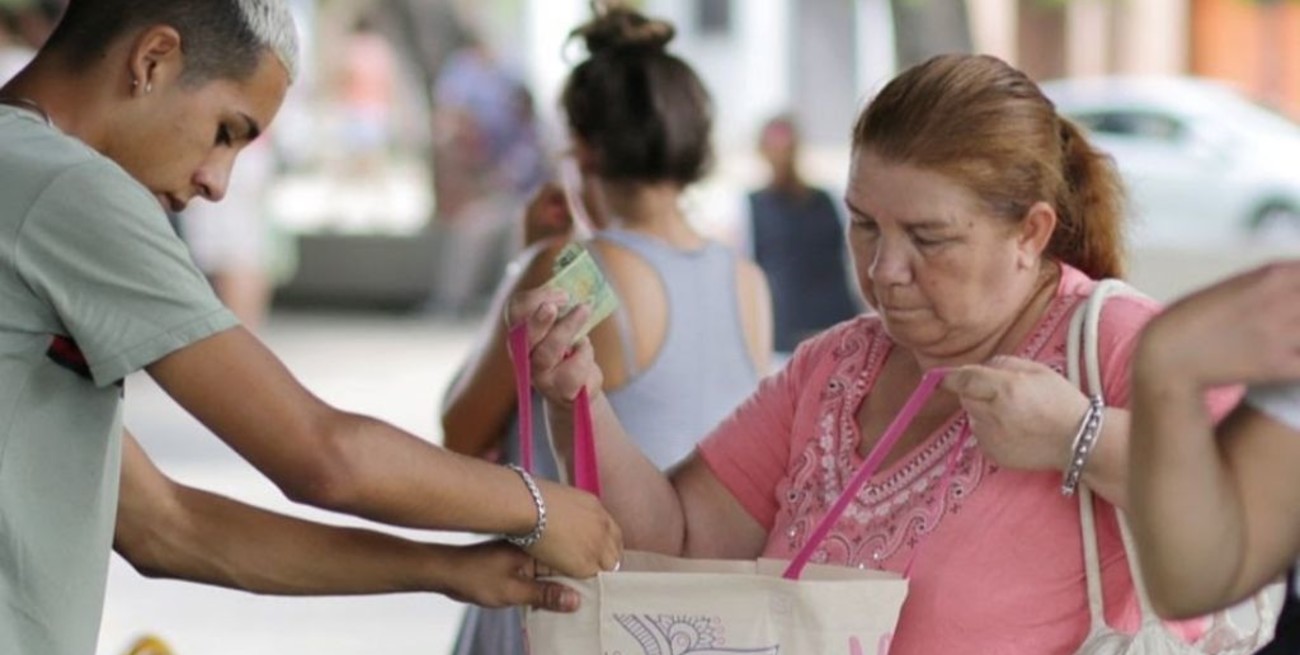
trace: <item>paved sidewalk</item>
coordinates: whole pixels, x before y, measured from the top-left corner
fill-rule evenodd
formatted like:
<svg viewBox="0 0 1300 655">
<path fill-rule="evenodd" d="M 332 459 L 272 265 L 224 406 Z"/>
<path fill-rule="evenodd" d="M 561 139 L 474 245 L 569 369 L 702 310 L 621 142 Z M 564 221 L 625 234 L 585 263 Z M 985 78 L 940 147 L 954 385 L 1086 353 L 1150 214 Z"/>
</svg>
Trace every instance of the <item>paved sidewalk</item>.
<svg viewBox="0 0 1300 655">
<path fill-rule="evenodd" d="M 310 599 L 265 597 L 184 583 L 145 579 L 114 555 L 98 655 L 119 655 L 139 633 L 155 633 L 170 643 L 178 655 L 441 655 L 448 652 L 463 608 L 457 603 L 432 595 Z M 440 323 L 432 319 L 376 316 L 291 314 L 274 316 L 263 337 L 313 393 L 342 408 L 370 414 L 433 440 L 441 439 L 436 428 L 436 404 L 472 341 L 476 325 Z M 163 470 L 176 479 L 270 509 L 339 524 L 359 525 L 363 522 L 294 505 L 165 396 L 147 377 L 137 376 L 128 381 L 126 421 Z M 464 541 L 465 536 L 395 531 L 429 540 Z"/>
</svg>

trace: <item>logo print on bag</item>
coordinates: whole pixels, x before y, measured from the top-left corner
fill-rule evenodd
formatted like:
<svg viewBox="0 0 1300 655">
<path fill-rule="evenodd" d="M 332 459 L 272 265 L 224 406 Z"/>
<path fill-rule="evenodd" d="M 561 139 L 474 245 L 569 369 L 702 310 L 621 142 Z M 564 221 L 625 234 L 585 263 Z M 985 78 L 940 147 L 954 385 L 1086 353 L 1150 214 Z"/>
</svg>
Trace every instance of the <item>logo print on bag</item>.
<svg viewBox="0 0 1300 655">
<path fill-rule="evenodd" d="M 639 645 L 644 655 L 779 655 L 780 646 L 749 648 L 728 647 L 725 642 L 725 631 L 718 617 L 676 615 L 631 615 L 615 614 L 614 619 Z"/>
<path fill-rule="evenodd" d="M 877 655 L 888 655 L 892 639 L 892 633 L 886 633 L 880 637 L 877 646 Z M 861 641 L 856 637 L 851 637 L 849 645 L 850 655 L 865 655 Z"/>
</svg>

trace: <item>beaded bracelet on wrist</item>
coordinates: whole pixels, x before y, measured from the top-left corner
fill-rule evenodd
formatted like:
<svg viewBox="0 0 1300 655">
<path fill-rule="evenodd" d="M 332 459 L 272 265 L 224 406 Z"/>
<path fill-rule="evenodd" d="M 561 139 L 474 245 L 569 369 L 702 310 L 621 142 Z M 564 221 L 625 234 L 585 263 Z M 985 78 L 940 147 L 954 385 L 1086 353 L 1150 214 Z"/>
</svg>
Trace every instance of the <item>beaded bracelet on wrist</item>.
<svg viewBox="0 0 1300 655">
<path fill-rule="evenodd" d="M 1080 427 L 1073 441 L 1070 458 L 1064 473 L 1061 493 L 1066 496 L 1071 496 L 1076 492 L 1084 470 L 1094 450 L 1103 426 L 1105 410 L 1104 399 L 1095 395 L 1089 398 L 1089 407 L 1080 423 Z"/>
<path fill-rule="evenodd" d="M 520 476 L 533 499 L 537 513 L 537 521 L 532 531 L 524 535 L 505 535 L 505 539 L 514 546 L 525 549 L 534 545 L 541 539 L 547 524 L 547 513 L 544 499 L 531 474 L 515 464 L 509 464 L 508 467 Z"/>
</svg>

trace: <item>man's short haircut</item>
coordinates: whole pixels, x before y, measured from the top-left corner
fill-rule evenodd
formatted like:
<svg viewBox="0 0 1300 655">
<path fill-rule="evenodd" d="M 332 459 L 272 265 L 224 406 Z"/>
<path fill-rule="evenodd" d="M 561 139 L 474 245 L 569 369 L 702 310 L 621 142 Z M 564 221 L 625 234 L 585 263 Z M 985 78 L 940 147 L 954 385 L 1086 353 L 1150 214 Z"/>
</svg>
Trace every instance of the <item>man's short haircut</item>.
<svg viewBox="0 0 1300 655">
<path fill-rule="evenodd" d="M 46 45 L 46 49 L 56 49 L 66 54 L 74 67 L 85 67 L 101 56 L 115 40 L 132 30 L 159 24 L 169 25 L 180 33 L 185 67 L 181 80 L 188 84 L 199 84 L 218 79 L 244 80 L 255 71 L 264 53 L 269 50 L 280 60 L 293 80 L 298 72 L 298 38 L 291 14 L 284 0 L 71 0 L 60 22 Z"/>
</svg>

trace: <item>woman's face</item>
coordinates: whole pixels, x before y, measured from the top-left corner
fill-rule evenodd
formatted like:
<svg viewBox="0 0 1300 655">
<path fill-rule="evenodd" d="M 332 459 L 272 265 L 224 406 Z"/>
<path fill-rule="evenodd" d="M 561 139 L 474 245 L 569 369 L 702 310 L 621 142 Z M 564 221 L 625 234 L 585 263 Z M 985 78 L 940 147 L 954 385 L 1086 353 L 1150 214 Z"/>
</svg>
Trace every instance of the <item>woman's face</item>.
<svg viewBox="0 0 1300 655">
<path fill-rule="evenodd" d="M 888 333 L 898 344 L 931 358 L 958 358 L 982 345 L 1013 323 L 1035 288 L 1042 249 L 1046 243 L 1041 219 L 1017 225 L 991 213 L 973 192 L 942 173 L 909 165 L 888 162 L 864 147 L 854 154 L 845 202 L 850 216 L 848 238 L 861 291 L 870 306 L 878 312 Z M 1055 225 L 1053 213 L 1047 232 Z"/>
</svg>

